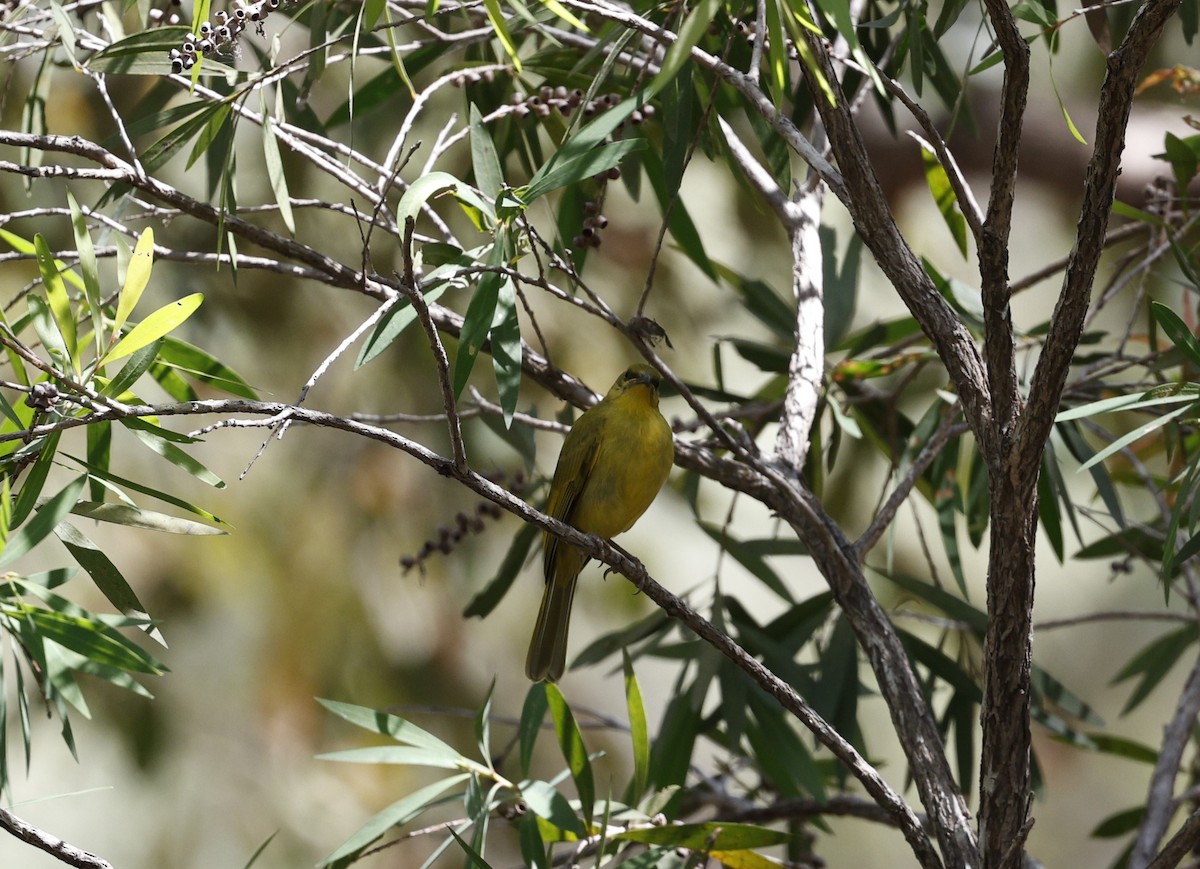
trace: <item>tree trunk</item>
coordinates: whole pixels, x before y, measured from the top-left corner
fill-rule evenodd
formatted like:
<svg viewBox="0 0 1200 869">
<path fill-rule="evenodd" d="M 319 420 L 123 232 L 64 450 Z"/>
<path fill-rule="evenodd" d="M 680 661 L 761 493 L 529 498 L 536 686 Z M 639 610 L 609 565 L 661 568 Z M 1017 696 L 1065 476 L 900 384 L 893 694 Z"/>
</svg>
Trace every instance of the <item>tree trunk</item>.
<svg viewBox="0 0 1200 869">
<path fill-rule="evenodd" d="M 988 626 L 985 641 L 985 676 L 982 712 L 983 731 L 981 761 L 980 846 L 985 869 L 1019 869 L 1023 864 L 1023 851 L 1031 820 L 1031 792 L 1030 683 L 1032 660 L 1032 614 L 1035 580 L 1035 539 L 1037 523 L 1036 473 L 1033 486 L 1017 489 L 1005 473 L 992 473 L 990 492 L 992 506 L 987 591 Z"/>
</svg>

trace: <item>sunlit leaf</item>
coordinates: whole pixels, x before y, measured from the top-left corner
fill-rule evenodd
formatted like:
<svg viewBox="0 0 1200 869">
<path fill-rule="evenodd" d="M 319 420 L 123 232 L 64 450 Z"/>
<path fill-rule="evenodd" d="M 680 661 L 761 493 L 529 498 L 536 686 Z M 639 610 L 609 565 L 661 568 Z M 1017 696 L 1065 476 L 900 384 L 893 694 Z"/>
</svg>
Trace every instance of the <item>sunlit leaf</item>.
<svg viewBox="0 0 1200 869">
<path fill-rule="evenodd" d="M 138 302 L 150 278 L 153 261 L 154 238 L 152 228 L 147 227 L 140 235 L 128 265 L 124 284 L 119 295 L 113 334 L 118 336 Z"/>
<path fill-rule="evenodd" d="M 104 362 L 110 362 L 128 355 L 167 335 L 190 317 L 198 308 L 204 299 L 202 293 L 194 293 L 158 309 L 150 314 L 125 335 L 104 357 Z"/>
</svg>

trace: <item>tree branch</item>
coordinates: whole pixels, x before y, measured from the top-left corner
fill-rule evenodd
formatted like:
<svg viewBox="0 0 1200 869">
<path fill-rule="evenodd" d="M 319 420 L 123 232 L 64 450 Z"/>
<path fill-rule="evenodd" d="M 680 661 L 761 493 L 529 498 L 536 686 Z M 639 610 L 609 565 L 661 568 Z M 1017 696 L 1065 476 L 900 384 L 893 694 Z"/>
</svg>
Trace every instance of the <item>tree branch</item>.
<svg viewBox="0 0 1200 869">
<path fill-rule="evenodd" d="M 839 196 L 849 211 L 856 230 L 884 273 L 934 346 L 959 394 L 968 423 L 981 441 L 990 439 L 990 411 L 986 371 L 974 340 L 948 303 L 938 292 L 896 224 L 867 152 L 865 143 L 849 109 L 849 103 L 838 89 L 835 104 L 825 98 L 812 70 L 807 63 L 800 65 L 826 129 L 830 146 L 845 183 L 845 192 Z M 802 34 L 824 77 L 833 87 L 837 87 L 832 62 L 822 38 L 805 29 Z"/>
<path fill-rule="evenodd" d="M 1142 869 L 1159 863 L 1154 856 L 1176 809 L 1173 800 L 1174 787 L 1183 754 L 1190 740 L 1193 725 L 1200 710 L 1200 658 L 1195 663 L 1177 702 L 1175 713 L 1164 730 L 1163 740 L 1150 781 L 1146 806 L 1128 863 L 1130 869 Z M 1194 815 L 1187 823 L 1192 824 L 1196 820 Z"/>
<path fill-rule="evenodd" d="M 1120 47 L 1108 56 L 1105 80 L 1101 88 L 1093 152 L 1088 167 L 1076 238 L 1046 340 L 1035 369 L 1029 391 L 1028 406 L 1018 427 L 1016 449 L 1011 462 L 1014 468 L 1038 462 L 1053 423 L 1090 300 L 1090 292 L 1104 244 L 1137 77 L 1150 52 L 1159 39 L 1166 24 L 1179 7 L 1181 0 L 1147 0 L 1135 17 Z"/>
<path fill-rule="evenodd" d="M 1195 809 L 1180 829 L 1168 842 L 1157 856 L 1147 865 L 1146 869 L 1174 869 L 1184 858 L 1193 853 L 1200 844 L 1200 809 Z"/>
<path fill-rule="evenodd" d="M 113 869 L 112 864 L 101 858 L 68 843 L 27 823 L 4 809 L 0 807 L 0 827 L 22 841 L 49 854 L 64 864 L 82 869 Z"/>
<path fill-rule="evenodd" d="M 1005 59 L 1000 118 L 993 150 L 991 193 L 980 239 L 979 264 L 984 315 L 985 349 L 991 399 L 992 422 L 996 441 L 990 454 L 984 451 L 992 468 L 998 467 L 1005 453 L 1019 409 L 1008 279 L 1009 247 L 1022 127 L 1029 86 L 1029 47 L 1022 37 L 1007 3 L 1002 0 L 983 0 Z"/>
</svg>

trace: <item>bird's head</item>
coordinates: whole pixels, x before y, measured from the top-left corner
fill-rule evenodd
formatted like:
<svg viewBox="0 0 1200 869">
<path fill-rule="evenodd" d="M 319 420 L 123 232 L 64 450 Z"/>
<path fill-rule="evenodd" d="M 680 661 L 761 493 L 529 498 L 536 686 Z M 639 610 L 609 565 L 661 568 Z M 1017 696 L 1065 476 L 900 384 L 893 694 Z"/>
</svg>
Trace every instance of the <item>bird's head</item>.
<svg viewBox="0 0 1200 869">
<path fill-rule="evenodd" d="M 617 379 L 605 398 L 612 399 L 627 394 L 635 394 L 646 398 L 656 405 L 658 401 L 658 392 L 661 380 L 658 372 L 652 367 L 645 363 L 636 363 L 624 371 Z"/>
</svg>

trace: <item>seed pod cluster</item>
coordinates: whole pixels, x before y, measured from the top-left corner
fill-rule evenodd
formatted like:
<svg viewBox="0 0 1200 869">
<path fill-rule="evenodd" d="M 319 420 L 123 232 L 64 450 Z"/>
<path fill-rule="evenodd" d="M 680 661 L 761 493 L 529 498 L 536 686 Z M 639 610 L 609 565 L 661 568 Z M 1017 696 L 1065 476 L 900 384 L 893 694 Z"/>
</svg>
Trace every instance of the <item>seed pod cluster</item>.
<svg viewBox="0 0 1200 869">
<path fill-rule="evenodd" d="M 179 9 L 182 5 L 182 0 L 168 0 L 164 8 L 154 8 L 149 10 L 148 17 L 149 24 L 152 26 L 160 25 L 173 26 L 179 25 L 182 20 Z"/>
<path fill-rule="evenodd" d="M 229 50 L 235 41 L 250 23 L 254 23 L 260 31 L 262 24 L 272 12 L 284 5 L 295 5 L 299 0 L 233 0 L 229 11 L 219 10 L 213 14 L 212 21 L 202 21 L 196 29 L 185 36 L 179 48 L 172 48 L 169 53 L 173 73 L 179 73 L 189 69 L 194 65 L 198 56 Z"/>
<path fill-rule="evenodd" d="M 485 532 L 487 519 L 498 520 L 503 514 L 501 507 L 490 501 L 478 501 L 472 514 L 462 511 L 455 514 L 452 524 L 439 525 L 433 537 L 425 541 L 416 554 L 404 554 L 399 562 L 404 574 L 415 568 L 424 572 L 424 563 L 435 554 L 449 555 L 469 534 L 479 534 Z M 508 489 L 519 494 L 527 487 L 528 479 L 524 471 L 519 468 L 512 476 Z M 504 485 L 509 476 L 501 470 L 486 476 L 498 485 Z"/>
</svg>

